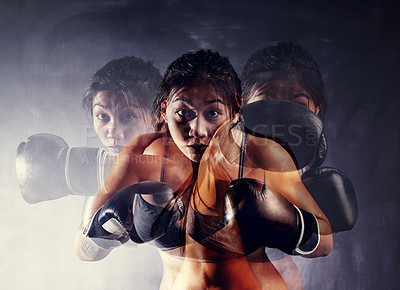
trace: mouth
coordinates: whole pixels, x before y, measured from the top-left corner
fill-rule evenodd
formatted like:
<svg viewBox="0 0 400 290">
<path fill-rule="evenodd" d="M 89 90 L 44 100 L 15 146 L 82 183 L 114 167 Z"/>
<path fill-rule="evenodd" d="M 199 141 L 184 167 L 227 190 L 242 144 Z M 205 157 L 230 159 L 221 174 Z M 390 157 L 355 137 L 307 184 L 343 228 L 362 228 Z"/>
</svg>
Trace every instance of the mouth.
<svg viewBox="0 0 400 290">
<path fill-rule="evenodd" d="M 122 146 L 116 145 L 114 146 L 107 146 L 108 149 L 113 153 L 120 153 L 124 147 Z"/>
<path fill-rule="evenodd" d="M 196 154 L 203 154 L 206 149 L 208 146 L 208 145 L 198 143 L 189 145 L 188 146 L 191 150 L 192 151 Z"/>
</svg>

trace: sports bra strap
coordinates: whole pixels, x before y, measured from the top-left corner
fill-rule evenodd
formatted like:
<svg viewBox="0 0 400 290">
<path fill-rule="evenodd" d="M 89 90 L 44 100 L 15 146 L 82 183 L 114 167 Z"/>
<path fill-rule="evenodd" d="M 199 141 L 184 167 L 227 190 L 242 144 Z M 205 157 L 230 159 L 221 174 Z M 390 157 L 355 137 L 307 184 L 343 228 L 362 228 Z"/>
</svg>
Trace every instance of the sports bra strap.
<svg viewBox="0 0 400 290">
<path fill-rule="evenodd" d="M 166 160 L 168 156 L 169 141 L 169 137 L 165 145 L 164 146 L 164 153 L 162 161 L 160 177 L 160 182 L 164 182 L 165 178 L 165 174 Z"/>
<path fill-rule="evenodd" d="M 238 179 L 244 178 L 243 177 L 243 170 L 245 158 L 246 148 L 246 141 L 247 141 L 245 129 L 244 124 L 244 120 L 242 116 L 240 116 L 240 123 L 239 125 L 241 129 L 242 133 L 242 141 L 240 149 L 239 171 L 238 175 Z"/>
</svg>

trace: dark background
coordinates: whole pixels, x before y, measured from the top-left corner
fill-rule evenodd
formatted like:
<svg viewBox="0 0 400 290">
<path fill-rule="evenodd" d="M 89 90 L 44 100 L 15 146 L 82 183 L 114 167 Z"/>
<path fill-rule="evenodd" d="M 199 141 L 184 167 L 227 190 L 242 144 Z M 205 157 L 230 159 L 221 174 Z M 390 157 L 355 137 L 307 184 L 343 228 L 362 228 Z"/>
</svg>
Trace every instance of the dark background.
<svg viewBox="0 0 400 290">
<path fill-rule="evenodd" d="M 84 146 L 98 144 L 90 130 L 88 119 L 81 106 L 82 94 L 90 76 L 111 59 L 134 54 L 151 62 L 163 72 L 169 63 L 187 50 L 209 48 L 229 57 L 239 74 L 250 53 L 271 41 L 294 41 L 307 48 L 318 62 L 325 81 L 329 109 L 324 120 L 329 152 L 326 164 L 341 169 L 351 178 L 357 194 L 359 206 L 359 220 L 352 231 L 336 234 L 334 249 L 328 257 L 313 259 L 295 258 L 303 274 L 304 289 L 396 289 L 399 282 L 399 213 L 400 201 L 398 185 L 399 179 L 400 86 L 399 71 L 399 5 L 369 0 L 327 1 L 81 1 L 21 1 L 0 3 L 0 41 L 1 167 L 2 201 L 0 205 L 0 280 L 5 289 L 107 289 L 111 288 L 158 289 L 162 271 L 161 261 L 153 246 L 144 246 L 137 249 L 120 248 L 103 261 L 92 263 L 79 262 L 73 252 L 73 238 L 80 221 L 83 197 L 70 197 L 34 205 L 27 204 L 19 194 L 15 174 L 15 155 L 17 144 L 34 133 L 48 132 L 63 136 L 71 146 Z"/>
</svg>

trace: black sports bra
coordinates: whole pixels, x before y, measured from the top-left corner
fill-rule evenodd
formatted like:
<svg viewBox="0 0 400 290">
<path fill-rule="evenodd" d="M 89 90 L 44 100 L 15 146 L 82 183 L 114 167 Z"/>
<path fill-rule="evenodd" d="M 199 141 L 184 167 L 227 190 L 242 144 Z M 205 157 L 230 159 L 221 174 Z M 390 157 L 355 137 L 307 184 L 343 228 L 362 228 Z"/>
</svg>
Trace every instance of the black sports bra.
<svg viewBox="0 0 400 290">
<path fill-rule="evenodd" d="M 234 218 L 238 210 L 237 206 L 240 202 L 240 200 L 232 200 L 232 195 L 229 200 L 225 195 L 224 202 L 224 210 L 222 215 L 213 216 L 200 213 L 190 206 L 188 212 L 188 218 L 187 231 L 191 238 L 206 247 L 220 253 L 223 252 L 237 254 L 248 254 L 260 248 L 259 246 L 244 245 L 240 239 L 238 243 L 238 238 L 240 235 L 238 228 L 229 224 Z M 247 141 L 246 134 L 242 124 L 238 124 L 242 127 L 242 139 L 240 151 L 238 178 L 232 181 L 227 192 L 231 191 L 235 191 L 234 188 L 240 186 L 241 181 L 250 182 L 249 181 L 260 182 L 257 180 L 243 178 L 243 173 Z M 229 229 L 226 229 L 227 225 Z"/>
<path fill-rule="evenodd" d="M 172 250 L 181 247 L 185 245 L 185 232 L 174 222 L 168 229 L 164 235 L 154 241 L 154 243 L 160 250 L 165 251 Z M 164 147 L 164 154 L 163 156 L 160 177 L 160 182 L 164 182 L 165 178 L 165 166 L 166 166 L 165 162 L 168 156 L 168 150 L 169 146 L 167 141 L 167 143 Z M 184 215 L 185 207 L 183 203 L 180 199 L 177 199 L 176 203 L 180 203 L 180 208 Z"/>
<path fill-rule="evenodd" d="M 231 220 L 233 219 L 234 215 L 221 215 L 215 216 L 202 214 L 192 208 L 192 207 L 188 201 L 187 210 L 186 230 L 192 239 L 206 247 L 219 252 L 238 253 L 243 254 L 242 247 L 233 246 L 229 236 L 233 233 L 231 228 L 229 234 L 224 229 Z M 157 247 L 161 250 L 166 251 L 187 245 L 184 237 L 186 233 L 175 223 L 164 235 L 154 241 Z M 246 145 L 246 135 L 243 129 L 243 136 L 240 151 L 240 157 L 238 177 L 240 179 L 243 175 L 243 167 Z M 168 144 L 165 147 L 163 160 L 160 177 L 160 182 L 163 182 L 165 178 L 165 161 L 168 156 Z"/>
<path fill-rule="evenodd" d="M 222 215 L 208 215 L 200 213 L 191 206 L 189 201 L 187 206 L 187 212 L 186 231 L 192 239 L 206 247 L 219 253 L 239 255 L 251 253 L 261 247 L 242 243 L 238 238 L 240 235 L 239 229 L 230 223 L 234 218 L 238 210 L 233 204 L 239 204 L 240 200 L 231 200 L 225 199 L 224 206 L 224 210 Z M 166 234 L 155 240 L 155 244 L 162 250 L 169 250 L 183 246 L 185 246 L 185 240 L 181 238 L 185 233 L 175 224 Z M 246 133 L 242 124 L 240 124 L 242 131 L 242 140 L 240 148 L 240 152 L 238 178 L 232 181 L 227 192 L 241 186 L 242 181 L 248 183 L 249 181 L 260 183 L 259 180 L 243 178 L 243 173 L 247 140 Z M 164 181 L 165 173 L 165 164 L 163 163 L 160 178 L 160 182 Z M 168 147 L 164 152 L 164 157 L 167 157 Z"/>
</svg>

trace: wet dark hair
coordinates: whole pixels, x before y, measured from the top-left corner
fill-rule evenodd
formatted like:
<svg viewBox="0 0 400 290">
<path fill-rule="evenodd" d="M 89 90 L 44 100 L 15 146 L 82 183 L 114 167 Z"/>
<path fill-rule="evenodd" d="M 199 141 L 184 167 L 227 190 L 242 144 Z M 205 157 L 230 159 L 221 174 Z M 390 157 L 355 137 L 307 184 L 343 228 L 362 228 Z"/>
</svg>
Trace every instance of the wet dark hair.
<svg viewBox="0 0 400 290">
<path fill-rule="evenodd" d="M 264 47 L 252 54 L 246 63 L 243 70 L 241 79 L 243 84 L 243 96 L 246 102 L 251 97 L 255 90 L 263 90 L 266 86 L 266 80 L 278 75 L 294 75 L 300 84 L 307 93 L 314 103 L 316 107 L 320 107 L 320 116 L 326 111 L 326 104 L 323 81 L 318 65 L 308 51 L 299 45 L 288 42 L 279 42 Z"/>
<path fill-rule="evenodd" d="M 213 52 L 209 50 L 200 50 L 184 54 L 171 63 L 168 67 L 163 77 L 156 99 L 153 104 L 153 114 L 155 118 L 155 130 L 159 131 L 165 128 L 166 124 L 161 115 L 162 111 L 162 104 L 169 101 L 177 91 L 183 88 L 198 84 L 205 81 L 213 88 L 218 95 L 222 97 L 225 103 L 228 107 L 232 116 L 236 113 L 240 113 L 242 102 L 241 94 L 242 92 L 240 79 L 228 59 L 228 58 L 220 56 L 219 52 Z M 153 235 L 163 213 L 167 211 L 171 212 L 167 220 L 171 221 L 173 212 L 172 208 L 176 205 L 178 198 L 187 204 L 189 203 L 193 192 L 197 190 L 197 179 L 199 163 L 192 162 L 193 173 L 191 177 L 183 184 L 181 188 L 174 193 L 175 197 L 170 200 L 154 223 L 152 229 L 152 235 Z M 180 246 L 185 245 L 187 214 L 186 209 L 184 216 L 179 223 L 181 228 L 179 232 Z M 181 255 L 185 251 L 185 247 L 181 247 Z"/>
<path fill-rule="evenodd" d="M 151 109 L 151 104 L 155 96 L 161 80 L 161 76 L 159 70 L 153 66 L 153 64 L 149 62 L 145 62 L 143 59 L 132 56 L 127 56 L 122 58 L 112 60 L 94 74 L 90 80 L 85 92 L 82 103 L 85 109 L 92 113 L 93 105 L 92 106 L 93 98 L 100 92 L 107 92 L 116 95 L 117 98 L 121 98 L 128 103 L 133 103 L 143 108 Z"/>
<path fill-rule="evenodd" d="M 155 128 L 157 132 L 165 127 L 165 123 L 161 115 L 162 104 L 169 101 L 172 97 L 174 93 L 183 88 L 198 84 L 203 81 L 208 82 L 213 89 L 223 98 L 230 110 L 231 116 L 240 112 L 241 98 L 241 82 L 233 67 L 229 62 L 228 58 L 220 56 L 219 52 L 213 52 L 209 50 L 200 50 L 184 54 L 171 63 L 168 67 L 165 73 L 153 105 L 153 113 L 155 120 Z"/>
</svg>

